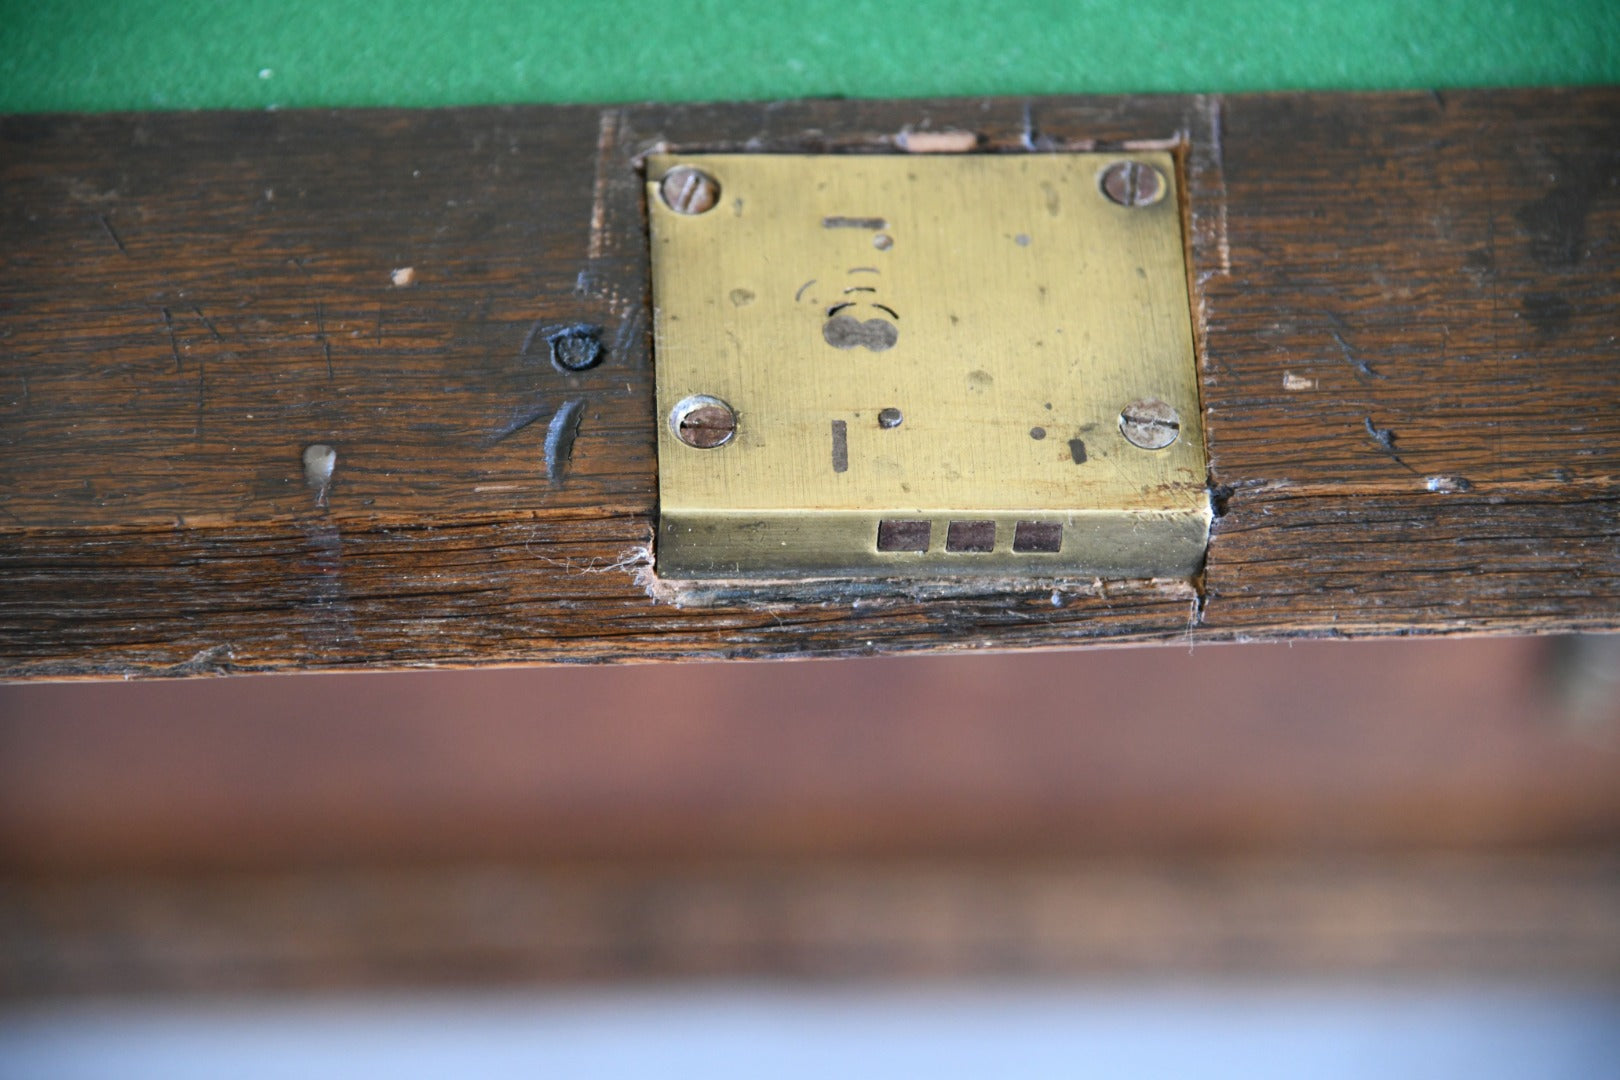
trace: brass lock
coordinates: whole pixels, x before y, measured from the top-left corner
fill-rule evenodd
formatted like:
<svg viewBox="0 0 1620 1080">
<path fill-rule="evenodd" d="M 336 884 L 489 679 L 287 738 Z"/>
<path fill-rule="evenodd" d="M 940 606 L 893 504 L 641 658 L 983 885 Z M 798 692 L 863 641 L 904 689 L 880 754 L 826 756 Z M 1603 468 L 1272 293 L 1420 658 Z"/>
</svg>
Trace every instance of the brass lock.
<svg viewBox="0 0 1620 1080">
<path fill-rule="evenodd" d="M 1176 176 L 1170 154 L 666 155 L 650 158 L 647 188 L 653 276 L 660 506 L 656 569 L 670 579 L 945 578 L 962 575 L 1147 577 L 1191 575 L 1201 564 L 1211 520 Z"/>
</svg>

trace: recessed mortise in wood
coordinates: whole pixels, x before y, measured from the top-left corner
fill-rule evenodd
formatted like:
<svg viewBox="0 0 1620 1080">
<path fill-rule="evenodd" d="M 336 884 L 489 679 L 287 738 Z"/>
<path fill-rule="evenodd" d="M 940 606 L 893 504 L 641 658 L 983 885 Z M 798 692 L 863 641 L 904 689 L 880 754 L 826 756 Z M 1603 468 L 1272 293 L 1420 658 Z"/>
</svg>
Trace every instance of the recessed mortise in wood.
<svg viewBox="0 0 1620 1080">
<path fill-rule="evenodd" d="M 1168 153 L 952 156 L 668 154 L 648 158 L 647 193 L 654 292 L 654 368 L 662 411 L 675 417 L 660 434 L 657 574 L 673 581 L 1073 573 L 1108 578 L 1191 576 L 1201 564 L 1211 519 L 1175 165 Z M 711 438 L 709 399 L 730 403 L 722 439 Z M 702 210 L 710 191 L 724 191 L 724 200 Z"/>
</svg>

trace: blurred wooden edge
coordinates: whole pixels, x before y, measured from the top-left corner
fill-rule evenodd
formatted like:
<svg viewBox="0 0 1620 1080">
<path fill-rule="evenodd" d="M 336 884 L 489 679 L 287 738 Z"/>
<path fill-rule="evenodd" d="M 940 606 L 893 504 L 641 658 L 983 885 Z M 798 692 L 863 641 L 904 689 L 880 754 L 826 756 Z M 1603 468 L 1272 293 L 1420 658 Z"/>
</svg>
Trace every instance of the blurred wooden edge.
<svg viewBox="0 0 1620 1080">
<path fill-rule="evenodd" d="M 1555 853 L 1189 860 L 939 861 L 572 865 L 455 865 L 186 876 L 9 877 L 0 884 L 0 995 L 11 999 L 94 994 L 196 994 L 732 977 L 818 979 L 1230 975 L 1620 982 L 1620 851 L 1609 848 Z"/>
</svg>

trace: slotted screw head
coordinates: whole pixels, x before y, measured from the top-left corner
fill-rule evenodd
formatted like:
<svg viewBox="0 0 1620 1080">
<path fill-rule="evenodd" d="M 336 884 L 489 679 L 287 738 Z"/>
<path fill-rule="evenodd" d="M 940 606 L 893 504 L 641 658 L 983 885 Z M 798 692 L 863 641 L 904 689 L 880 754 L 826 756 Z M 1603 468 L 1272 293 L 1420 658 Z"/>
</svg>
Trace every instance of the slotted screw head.
<svg viewBox="0 0 1620 1080">
<path fill-rule="evenodd" d="M 1130 208 L 1146 206 L 1160 201 L 1166 193 L 1167 185 L 1164 177 L 1157 168 L 1147 164 L 1128 160 L 1113 163 L 1105 168 L 1100 176 L 1099 185 L 1105 196 L 1115 203 Z"/>
<path fill-rule="evenodd" d="M 677 405 L 670 418 L 672 429 L 681 442 L 694 448 L 709 449 L 721 446 L 730 441 L 736 432 L 736 416 L 730 406 L 720 399 L 706 395 L 694 395 L 683 400 Z"/>
<path fill-rule="evenodd" d="M 1120 412 L 1119 424 L 1120 430 L 1125 439 L 1134 446 L 1147 450 L 1161 450 L 1174 443 L 1179 436 L 1180 423 L 1177 411 L 1167 403 L 1154 399 L 1140 399 L 1129 404 Z"/>
<path fill-rule="evenodd" d="M 720 186 L 714 178 L 698 169 L 688 166 L 678 166 L 668 171 L 660 183 L 660 193 L 666 204 L 677 213 L 692 215 L 701 214 L 713 208 L 719 200 Z"/>
</svg>

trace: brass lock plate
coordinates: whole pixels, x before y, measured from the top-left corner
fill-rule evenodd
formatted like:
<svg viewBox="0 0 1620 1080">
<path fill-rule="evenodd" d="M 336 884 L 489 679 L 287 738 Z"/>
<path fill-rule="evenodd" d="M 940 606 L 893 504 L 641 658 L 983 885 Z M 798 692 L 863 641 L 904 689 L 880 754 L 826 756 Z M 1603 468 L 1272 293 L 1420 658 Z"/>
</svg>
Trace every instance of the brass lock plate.
<svg viewBox="0 0 1620 1080">
<path fill-rule="evenodd" d="M 655 560 L 660 576 L 671 579 L 946 578 L 960 575 L 1130 577 L 1189 576 L 1201 565 L 1211 520 L 1175 166 L 1169 153 L 934 155 L 663 155 L 650 158 L 647 187 L 654 294 L 660 517 Z"/>
</svg>

